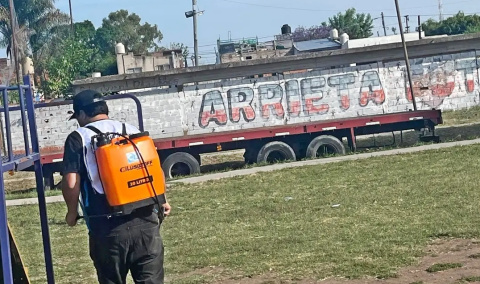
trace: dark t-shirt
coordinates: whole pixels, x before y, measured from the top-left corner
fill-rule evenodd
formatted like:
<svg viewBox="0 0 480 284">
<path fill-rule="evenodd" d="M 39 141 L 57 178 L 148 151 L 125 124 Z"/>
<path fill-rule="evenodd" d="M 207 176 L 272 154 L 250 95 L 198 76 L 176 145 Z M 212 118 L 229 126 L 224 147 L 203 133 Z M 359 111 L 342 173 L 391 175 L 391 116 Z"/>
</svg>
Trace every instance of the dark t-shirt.
<svg viewBox="0 0 480 284">
<path fill-rule="evenodd" d="M 153 223 L 158 222 L 158 217 L 153 212 L 153 206 L 149 206 L 138 210 L 131 214 L 126 216 L 104 216 L 111 213 L 108 203 L 104 194 L 100 194 L 94 190 L 88 177 L 85 163 L 82 139 L 79 133 L 74 130 L 67 138 L 64 146 L 63 169 L 62 174 L 75 173 L 80 174 L 80 186 L 82 202 L 84 206 L 84 215 L 90 234 L 101 236 L 113 234 L 117 234 L 122 231 L 131 226 L 141 225 L 143 223 Z"/>
</svg>

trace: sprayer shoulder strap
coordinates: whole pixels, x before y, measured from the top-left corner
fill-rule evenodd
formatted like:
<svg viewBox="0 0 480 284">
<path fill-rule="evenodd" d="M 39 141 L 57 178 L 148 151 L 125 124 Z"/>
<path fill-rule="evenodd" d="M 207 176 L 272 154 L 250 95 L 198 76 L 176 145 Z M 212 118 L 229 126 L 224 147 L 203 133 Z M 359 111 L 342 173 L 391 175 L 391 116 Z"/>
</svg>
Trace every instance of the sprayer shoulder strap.
<svg viewBox="0 0 480 284">
<path fill-rule="evenodd" d="M 97 128 L 93 126 L 89 125 L 84 127 L 87 128 L 91 130 L 97 134 L 101 134 L 102 132 Z M 127 135 L 127 132 L 125 123 L 122 123 L 122 135 Z"/>
<path fill-rule="evenodd" d="M 93 126 L 88 126 L 84 127 L 87 128 L 91 130 L 97 134 L 101 134 L 102 132 L 97 128 Z"/>
</svg>

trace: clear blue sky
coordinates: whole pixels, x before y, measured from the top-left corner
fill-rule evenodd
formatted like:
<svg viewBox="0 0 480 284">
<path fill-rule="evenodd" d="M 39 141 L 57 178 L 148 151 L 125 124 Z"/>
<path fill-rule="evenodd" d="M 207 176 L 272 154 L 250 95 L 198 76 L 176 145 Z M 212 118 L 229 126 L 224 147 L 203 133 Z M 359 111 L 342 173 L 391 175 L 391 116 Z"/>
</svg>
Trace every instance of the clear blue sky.
<svg viewBox="0 0 480 284">
<path fill-rule="evenodd" d="M 380 13 L 384 12 L 387 17 L 386 24 L 389 28 L 398 26 L 396 15 L 394 0 L 344 0 L 330 1 L 308 0 L 197 0 L 199 10 L 205 10 L 205 14 L 198 17 L 199 52 L 203 59 L 201 63 L 214 62 L 214 48 L 218 38 L 228 39 L 230 33 L 232 39 L 247 37 L 270 37 L 280 33 L 282 24 L 289 24 L 294 29 L 301 25 L 308 27 L 314 25 L 318 25 L 334 14 L 342 12 L 351 7 L 355 7 L 360 12 L 366 12 L 371 14 L 373 18 L 380 17 Z M 164 36 L 161 44 L 167 46 L 172 42 L 181 42 L 190 47 L 193 54 L 193 29 L 192 18 L 186 19 L 183 12 L 191 10 L 192 0 L 72 0 L 74 22 L 81 21 L 88 19 L 93 22 L 96 27 L 100 26 L 103 18 L 107 17 L 109 13 L 121 9 L 126 9 L 139 15 L 143 21 L 158 25 Z M 438 19 L 439 15 L 438 0 L 399 0 L 402 15 L 424 15 L 421 20 L 426 20 L 430 17 Z M 479 0 L 443 0 L 443 11 L 445 15 L 457 13 L 460 9 L 466 13 L 480 13 Z M 56 4 L 58 8 L 68 13 L 68 0 L 57 0 Z M 410 16 L 410 25 L 413 31 L 417 25 L 417 16 Z M 383 31 L 380 19 L 376 19 L 374 35 L 379 31 Z"/>
</svg>

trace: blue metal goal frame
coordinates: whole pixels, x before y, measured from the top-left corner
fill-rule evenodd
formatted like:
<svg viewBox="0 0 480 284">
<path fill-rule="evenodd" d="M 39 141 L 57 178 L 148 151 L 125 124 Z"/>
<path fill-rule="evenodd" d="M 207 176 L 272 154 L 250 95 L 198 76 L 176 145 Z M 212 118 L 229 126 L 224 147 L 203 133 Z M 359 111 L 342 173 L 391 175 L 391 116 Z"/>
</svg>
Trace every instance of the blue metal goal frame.
<svg viewBox="0 0 480 284">
<path fill-rule="evenodd" d="M 5 134 L 7 155 L 2 157 L 0 164 L 1 171 L 0 180 L 0 240 L 2 267 L 4 280 L 4 284 L 13 284 L 13 276 L 11 258 L 10 242 L 8 230 L 6 203 L 3 173 L 11 171 L 22 171 L 33 166 L 35 171 L 36 182 L 44 251 L 44 256 L 47 280 L 47 284 L 54 284 L 54 276 L 51 249 L 47 215 L 44 184 L 43 179 L 42 166 L 40 160 L 40 153 L 35 114 L 35 109 L 33 101 L 33 95 L 29 76 L 23 77 L 23 85 L 13 86 L 0 86 L 3 102 L 3 108 L 0 112 L 4 112 L 5 126 Z M 13 148 L 10 124 L 10 110 L 8 100 L 9 91 L 17 91 L 19 94 L 19 100 L 25 148 L 23 154 L 15 154 L 12 149 Z"/>
</svg>

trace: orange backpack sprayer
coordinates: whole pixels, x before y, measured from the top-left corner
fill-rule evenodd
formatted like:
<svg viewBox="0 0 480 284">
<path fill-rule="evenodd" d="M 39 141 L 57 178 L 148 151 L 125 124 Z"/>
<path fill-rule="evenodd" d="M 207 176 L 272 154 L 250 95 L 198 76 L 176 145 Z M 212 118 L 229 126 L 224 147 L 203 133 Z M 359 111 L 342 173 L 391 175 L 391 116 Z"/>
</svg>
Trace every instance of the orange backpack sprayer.
<svg viewBox="0 0 480 284">
<path fill-rule="evenodd" d="M 129 214 L 135 209 L 151 205 L 157 204 L 160 211 L 165 200 L 165 180 L 156 148 L 148 132 L 144 132 L 128 136 L 123 134 L 115 133 L 98 133 L 92 137 L 92 145 L 97 163 L 99 176 L 108 202 L 112 209 L 112 214 L 119 215 L 124 215 Z"/>
</svg>

